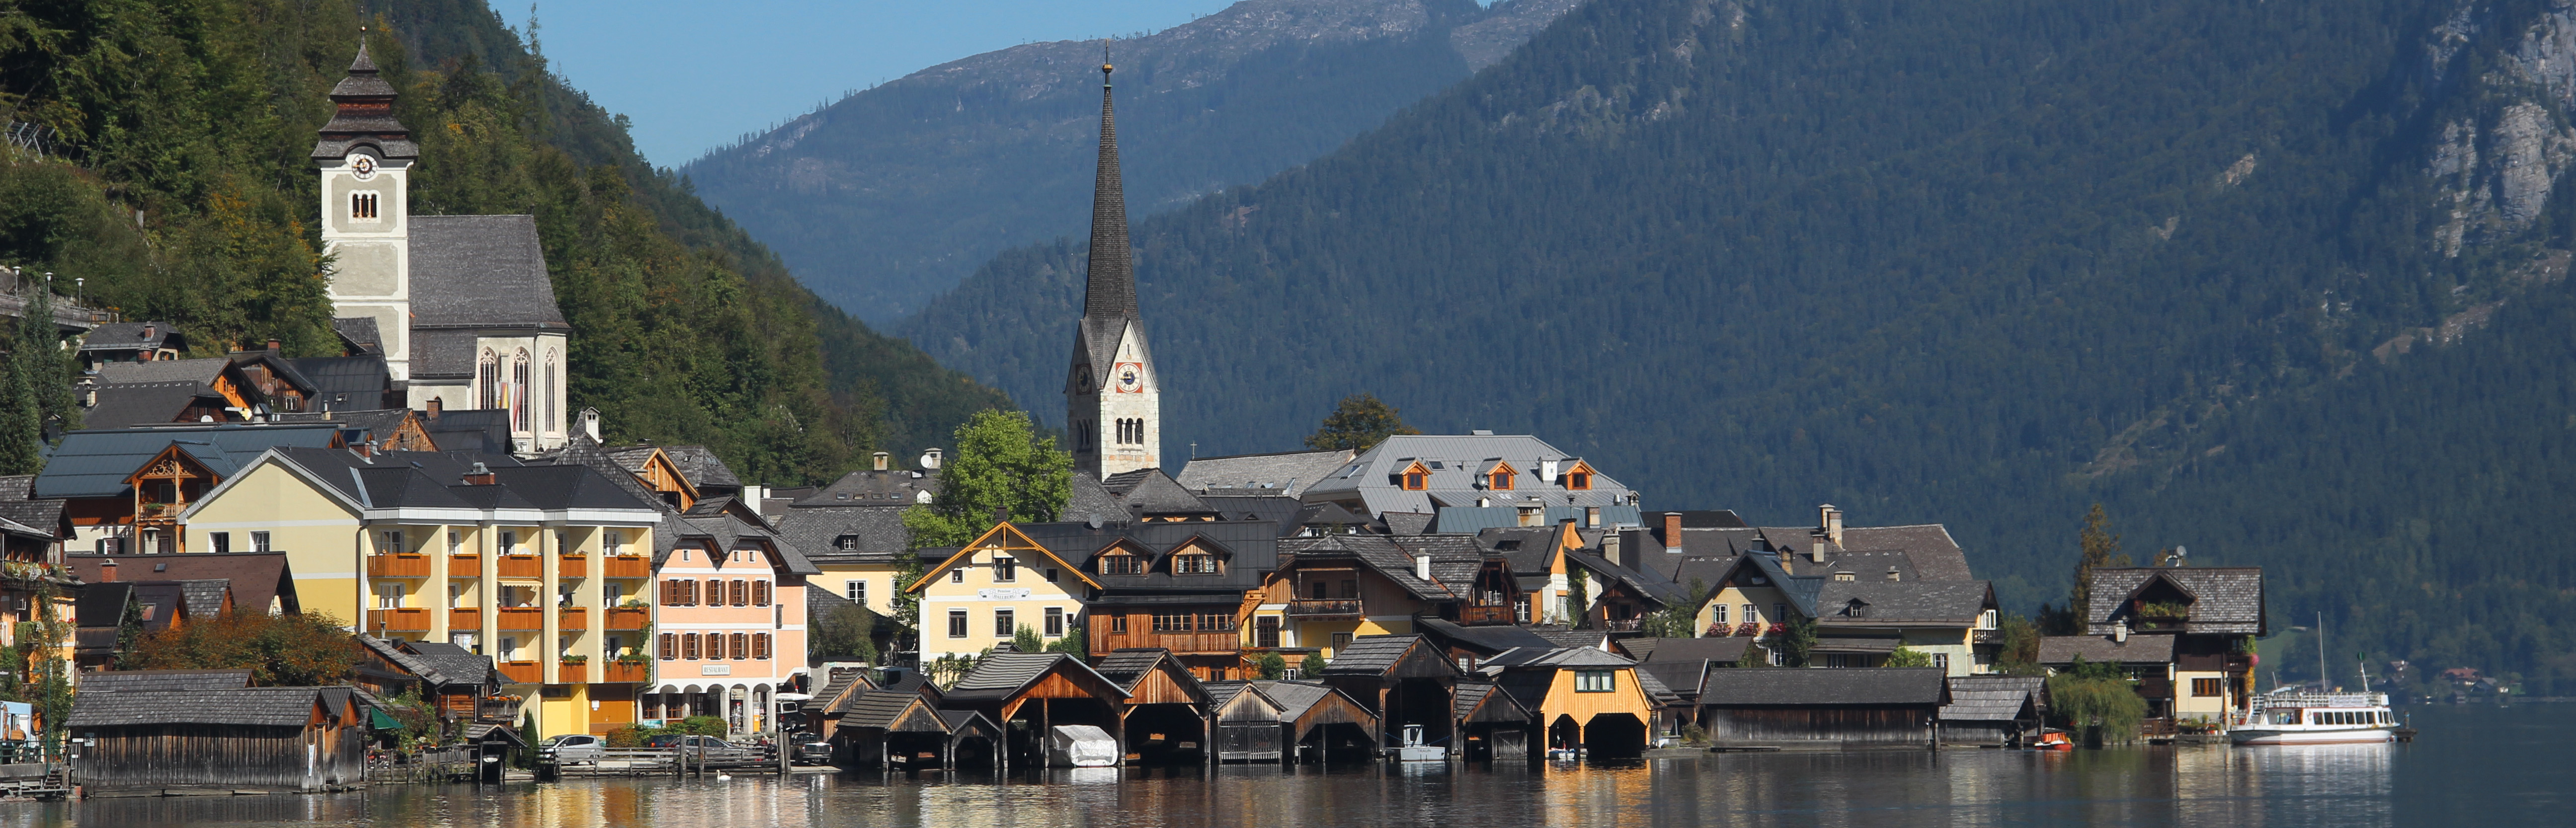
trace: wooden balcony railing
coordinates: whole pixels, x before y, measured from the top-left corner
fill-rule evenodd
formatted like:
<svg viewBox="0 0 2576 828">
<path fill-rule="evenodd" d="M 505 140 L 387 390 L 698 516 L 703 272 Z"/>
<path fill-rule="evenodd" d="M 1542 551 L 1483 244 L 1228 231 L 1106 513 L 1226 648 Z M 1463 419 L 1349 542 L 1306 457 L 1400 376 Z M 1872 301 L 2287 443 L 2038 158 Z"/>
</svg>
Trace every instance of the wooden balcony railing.
<svg viewBox="0 0 2576 828">
<path fill-rule="evenodd" d="M 368 557 L 368 574 L 372 577 L 394 577 L 417 578 L 428 577 L 430 568 L 427 556 L 422 554 L 410 554 L 394 553 L 373 555 Z"/>
<path fill-rule="evenodd" d="M 450 608 L 449 613 L 449 625 L 451 630 L 464 631 L 479 631 L 483 626 L 480 610 L 476 608 Z"/>
<path fill-rule="evenodd" d="M 429 610 L 425 608 L 399 608 L 390 610 L 382 609 L 368 610 L 365 633 L 372 634 L 382 631 L 399 632 L 425 632 L 431 628 Z"/>
<path fill-rule="evenodd" d="M 558 670 L 559 683 L 588 683 L 588 677 L 587 664 L 576 664 L 566 663 L 559 665 Z"/>
<path fill-rule="evenodd" d="M 543 629 L 543 609 L 534 607 L 506 607 L 497 609 L 497 629 L 505 631 L 527 631 Z"/>
<path fill-rule="evenodd" d="M 542 577 L 542 558 L 531 555 L 504 555 L 498 559 L 498 578 L 534 579 Z"/>
<path fill-rule="evenodd" d="M 585 630 L 589 629 L 587 608 L 581 607 L 558 607 L 558 628 L 565 631 Z"/>
<path fill-rule="evenodd" d="M 1506 605 L 1476 605 L 1471 604 L 1459 607 L 1459 623 L 1465 625 L 1480 625 L 1513 623 L 1513 607 Z"/>
<path fill-rule="evenodd" d="M 1287 613 L 1292 616 L 1304 618 L 1342 617 L 1360 617 L 1363 611 L 1361 601 L 1354 599 L 1311 600 L 1291 600 Z"/>
<path fill-rule="evenodd" d="M 450 577 L 477 578 L 481 577 L 480 562 L 481 558 L 479 554 L 468 553 L 464 554 L 453 554 L 449 556 L 448 572 Z"/>
<path fill-rule="evenodd" d="M 573 556 L 569 555 L 559 558 L 558 574 L 560 578 L 587 578 L 588 562 L 587 556 Z"/>
<path fill-rule="evenodd" d="M 605 682 L 620 683 L 628 682 L 639 683 L 651 681 L 650 664 L 642 662 L 611 661 L 606 666 L 605 673 L 601 680 Z"/>
<path fill-rule="evenodd" d="M 162 503 L 144 503 L 138 509 L 136 518 L 149 521 L 177 519 L 186 509 L 185 504 Z"/>
<path fill-rule="evenodd" d="M 535 661 L 498 662 L 498 669 L 509 683 L 542 683 L 542 665 Z"/>
<path fill-rule="evenodd" d="M 1104 654 L 1120 648 L 1162 648 L 1186 654 L 1229 653 L 1238 651 L 1241 647 L 1239 633 L 1231 631 L 1207 631 L 1203 632 L 1163 632 L 1111 633 L 1093 636 L 1091 640 L 1091 648 L 1095 654 Z"/>
<path fill-rule="evenodd" d="M 650 578 L 650 564 L 647 558 L 640 556 L 609 556 L 605 560 L 603 577 L 612 578 Z"/>
<path fill-rule="evenodd" d="M 1605 631 L 1618 632 L 1631 632 L 1639 630 L 1643 619 L 1605 619 L 1602 623 L 1602 627 Z"/>
<path fill-rule="evenodd" d="M 618 607 L 606 609 L 606 629 L 613 631 L 632 631 L 644 629 L 648 621 L 648 609 L 640 607 Z"/>
</svg>

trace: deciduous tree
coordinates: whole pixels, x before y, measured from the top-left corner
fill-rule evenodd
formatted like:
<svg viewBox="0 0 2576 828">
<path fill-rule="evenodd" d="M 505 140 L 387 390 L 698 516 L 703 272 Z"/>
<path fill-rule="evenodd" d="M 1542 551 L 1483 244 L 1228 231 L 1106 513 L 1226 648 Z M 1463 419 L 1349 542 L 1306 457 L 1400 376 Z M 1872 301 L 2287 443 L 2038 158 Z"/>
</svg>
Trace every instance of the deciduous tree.
<svg viewBox="0 0 2576 828">
<path fill-rule="evenodd" d="M 1038 433 L 1025 411 L 985 410 L 955 430 L 956 450 L 939 472 L 940 490 L 932 504 L 917 505 L 905 511 L 904 520 L 915 547 L 961 546 L 995 525 L 996 512 L 1007 513 L 1014 522 L 1054 521 L 1071 495 L 1071 455 Z"/>
<path fill-rule="evenodd" d="M 1390 436 L 1419 434 L 1421 432 L 1403 423 L 1398 409 L 1369 394 L 1356 394 L 1344 398 L 1333 413 L 1327 416 L 1316 432 L 1305 439 L 1305 445 L 1316 450 L 1347 449 L 1357 452 L 1366 450 Z"/>
</svg>

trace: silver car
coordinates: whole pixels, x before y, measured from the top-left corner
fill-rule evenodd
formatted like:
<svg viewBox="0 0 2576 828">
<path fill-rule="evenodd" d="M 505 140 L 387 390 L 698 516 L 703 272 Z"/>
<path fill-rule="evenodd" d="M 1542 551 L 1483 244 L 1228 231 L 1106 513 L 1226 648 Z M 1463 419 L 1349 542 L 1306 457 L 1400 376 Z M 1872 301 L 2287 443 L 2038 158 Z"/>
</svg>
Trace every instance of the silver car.
<svg viewBox="0 0 2576 828">
<path fill-rule="evenodd" d="M 561 735 L 546 739 L 539 747 L 539 761 L 565 765 L 589 763 L 594 764 L 604 757 L 605 743 L 600 737 L 589 735 Z"/>
</svg>

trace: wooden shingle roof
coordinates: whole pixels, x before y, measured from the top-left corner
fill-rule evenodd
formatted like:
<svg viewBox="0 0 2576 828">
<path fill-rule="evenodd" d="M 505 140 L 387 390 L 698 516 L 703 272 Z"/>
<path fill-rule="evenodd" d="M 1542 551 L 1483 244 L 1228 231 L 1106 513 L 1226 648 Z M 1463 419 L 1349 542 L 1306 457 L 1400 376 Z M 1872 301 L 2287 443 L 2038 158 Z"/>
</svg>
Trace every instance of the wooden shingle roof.
<svg viewBox="0 0 2576 828">
<path fill-rule="evenodd" d="M 336 710 L 351 699 L 349 687 L 270 687 L 215 690 L 131 690 L 79 694 L 66 726 L 77 728 L 194 724 L 302 727 L 314 718 L 317 703 Z"/>
<path fill-rule="evenodd" d="M 1699 701 L 1702 705 L 1739 706 L 1906 705 L 1939 705 L 1948 701 L 1944 671 L 1938 668 L 1876 668 L 1872 669 L 1737 669 L 1711 670 L 1706 673 Z"/>
<path fill-rule="evenodd" d="M 1944 721 L 2010 721 L 2019 717 L 2026 706 L 2036 705 L 2044 709 L 2044 678 L 2011 676 L 1961 676 L 1949 678 L 1950 702 L 1941 708 L 1939 718 Z"/>
</svg>

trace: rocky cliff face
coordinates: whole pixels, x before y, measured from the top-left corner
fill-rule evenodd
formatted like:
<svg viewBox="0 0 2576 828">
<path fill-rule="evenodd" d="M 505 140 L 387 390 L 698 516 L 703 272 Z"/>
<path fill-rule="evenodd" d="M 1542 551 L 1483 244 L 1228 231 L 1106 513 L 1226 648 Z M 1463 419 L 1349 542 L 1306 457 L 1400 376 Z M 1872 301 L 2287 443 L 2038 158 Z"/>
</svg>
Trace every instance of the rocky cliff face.
<svg viewBox="0 0 2576 828">
<path fill-rule="evenodd" d="M 2576 105 L 2576 3 L 2554 0 L 2534 20 L 2526 24 L 2482 77 L 2462 78 L 2462 94 L 2478 99 L 2471 111 L 2443 121 L 2425 171 L 2435 181 L 2438 202 L 2450 217 L 2436 232 L 2435 243 L 2449 256 L 2459 256 L 2467 246 L 2508 241 L 2531 227 L 2576 155 L 2576 127 L 2571 127 L 2567 113 Z M 2428 37 L 2429 70 L 2439 80 L 2461 73 L 2470 42 L 2498 24 L 2483 3 L 2464 3 Z"/>
<path fill-rule="evenodd" d="M 776 250 L 817 293 L 875 323 L 916 309 L 1002 249 L 1079 231 L 1085 224 L 1102 61 L 1114 63 L 1131 210 L 1141 215 L 1182 204 L 1204 193 L 1251 182 L 1320 156 L 1393 112 L 1494 62 L 1584 0 L 1504 0 L 1487 9 L 1473 0 L 1244 0 L 1215 14 L 1141 38 L 1028 44 L 942 64 L 853 96 L 685 167 L 699 192 Z"/>
</svg>

